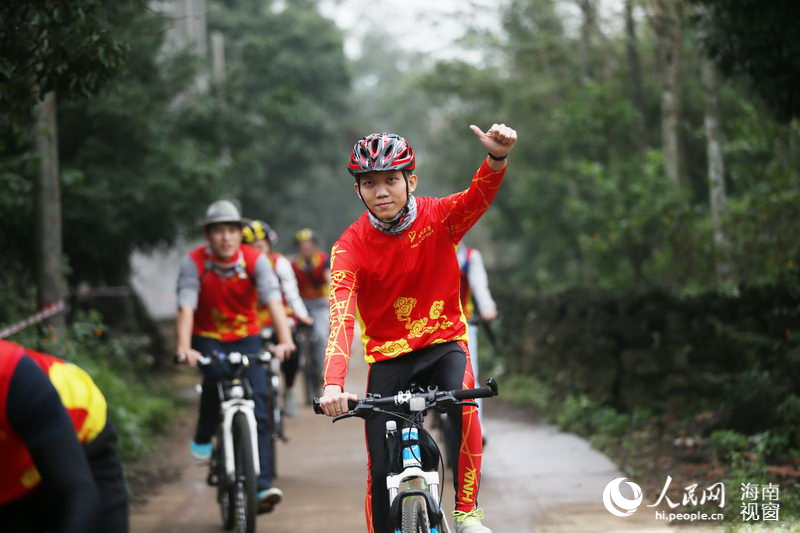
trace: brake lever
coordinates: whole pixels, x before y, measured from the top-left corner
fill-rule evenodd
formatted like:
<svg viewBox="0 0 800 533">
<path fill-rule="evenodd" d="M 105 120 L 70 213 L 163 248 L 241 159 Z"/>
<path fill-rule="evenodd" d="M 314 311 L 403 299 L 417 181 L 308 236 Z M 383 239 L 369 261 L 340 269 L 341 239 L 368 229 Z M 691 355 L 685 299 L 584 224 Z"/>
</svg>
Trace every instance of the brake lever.
<svg viewBox="0 0 800 533">
<path fill-rule="evenodd" d="M 356 414 L 352 412 L 348 412 L 334 417 L 333 416 L 332 423 L 335 423 L 340 420 L 348 418 L 357 416 Z"/>
<path fill-rule="evenodd" d="M 439 399 L 438 405 L 433 409 L 441 413 L 445 413 L 453 407 L 465 406 L 478 407 L 477 403 L 473 401 L 461 400 L 456 400 L 450 396 Z"/>
<path fill-rule="evenodd" d="M 365 420 L 372 417 L 380 411 L 375 406 L 362 404 L 359 403 L 354 409 L 346 413 L 344 413 L 333 418 L 332 422 L 334 423 L 341 419 L 353 417 L 359 417 Z"/>
</svg>

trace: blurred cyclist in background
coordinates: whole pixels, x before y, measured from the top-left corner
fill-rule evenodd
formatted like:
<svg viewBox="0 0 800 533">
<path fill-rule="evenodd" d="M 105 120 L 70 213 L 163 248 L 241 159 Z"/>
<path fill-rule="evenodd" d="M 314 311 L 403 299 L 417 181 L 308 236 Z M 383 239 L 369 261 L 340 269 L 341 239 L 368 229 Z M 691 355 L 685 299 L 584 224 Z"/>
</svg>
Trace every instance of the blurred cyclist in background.
<svg viewBox="0 0 800 533">
<path fill-rule="evenodd" d="M 496 305 L 489 289 L 488 277 L 481 254 L 477 249 L 467 247 L 462 241 L 457 248 L 457 255 L 461 276 L 460 285 L 461 303 L 468 326 L 470 359 L 475 382 L 479 382 L 478 339 L 481 323 L 487 324 L 496 319 L 498 315 Z M 483 421 L 482 399 L 478 399 L 479 408 L 478 412 L 485 441 L 485 431 Z"/>
<path fill-rule="evenodd" d="M 322 383 L 322 372 L 325 354 L 325 349 L 329 332 L 329 307 L 330 259 L 328 254 L 321 250 L 319 237 L 315 231 L 307 228 L 296 232 L 295 241 L 297 254 L 293 257 L 292 264 L 299 286 L 300 295 L 313 321 L 313 329 L 306 352 L 306 379 L 310 381 L 309 387 L 313 394 L 317 394 L 321 391 Z"/>
<path fill-rule="evenodd" d="M 285 359 L 295 350 L 283 305 L 278 281 L 266 255 L 242 242 L 242 231 L 249 221 L 242 218 L 237 207 L 226 199 L 210 204 L 202 227 L 207 243 L 192 250 L 182 259 L 177 285 L 178 314 L 176 322 L 176 353 L 179 360 L 194 366 L 201 355 L 216 355 L 224 359 L 231 351 L 249 355 L 260 353 L 262 348 L 259 322 L 256 311 L 257 303 L 269 307 L 279 341 L 272 351 L 280 361 Z M 272 486 L 272 440 L 267 408 L 270 386 L 263 368 L 259 364 L 247 368 L 247 376 L 252 386 L 258 437 L 260 472 L 258 482 L 259 512 L 269 512 L 283 497 L 282 490 Z M 211 440 L 219 424 L 219 399 L 216 388 L 224 373 L 220 365 L 202 367 L 203 383 L 196 434 L 190 445 L 192 456 L 203 461 L 211 457 L 212 450 Z"/>
<path fill-rule="evenodd" d="M 264 220 L 252 220 L 243 230 L 243 242 L 249 245 L 265 254 L 277 276 L 283 298 L 283 302 L 286 313 L 292 328 L 297 323 L 309 326 L 313 324 L 313 320 L 310 316 L 299 293 L 298 284 L 291 262 L 284 256 L 274 250 L 279 238 L 277 234 Z M 291 393 L 299 366 L 299 358 L 296 354 L 284 360 L 281 365 L 285 383 L 284 398 L 284 408 L 287 416 L 294 416 L 297 411 L 297 405 Z M 261 304 L 258 308 L 258 317 L 262 328 L 273 328 L 274 324 L 268 308 Z"/>
</svg>

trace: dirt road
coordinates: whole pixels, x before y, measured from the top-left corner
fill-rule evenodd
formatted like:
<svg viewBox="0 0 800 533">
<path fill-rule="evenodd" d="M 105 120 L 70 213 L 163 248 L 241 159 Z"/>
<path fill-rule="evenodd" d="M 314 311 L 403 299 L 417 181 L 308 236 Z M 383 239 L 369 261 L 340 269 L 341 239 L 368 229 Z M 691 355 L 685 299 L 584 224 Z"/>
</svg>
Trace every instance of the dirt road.
<svg viewBox="0 0 800 533">
<path fill-rule="evenodd" d="M 550 426 L 536 424 L 523 412 L 487 402 L 486 423 L 490 442 L 485 451 L 480 503 L 487 511 L 486 523 L 497 533 L 525 532 L 548 533 L 598 533 L 603 532 L 673 533 L 683 528 L 667 528 L 664 523 L 655 521 L 652 510 L 644 508 L 629 518 L 617 518 L 607 512 L 601 502 L 602 490 L 609 481 L 622 475 L 606 457 L 591 448 L 586 441 Z M 280 477 L 274 483 L 285 492 L 285 500 L 273 513 L 259 517 L 258 531 L 279 533 L 364 532 L 363 506 L 366 460 L 362 422 L 348 419 L 335 425 L 303 408 L 298 416 L 288 421 L 289 444 L 278 444 Z M 156 468 L 163 469 L 175 480 L 161 485 L 146 503 L 135 506 L 132 515 L 132 532 L 137 533 L 201 533 L 222 531 L 213 492 L 205 483 L 206 467 L 195 463 L 187 453 L 194 420 L 188 419 L 178 424 L 151 461 Z M 348 379 L 349 390 L 363 392 L 366 372 L 364 364 L 354 360 Z M 452 510 L 452 491 L 448 491 L 444 501 Z M 719 530 L 692 527 L 692 533 L 702 533 Z"/>
</svg>

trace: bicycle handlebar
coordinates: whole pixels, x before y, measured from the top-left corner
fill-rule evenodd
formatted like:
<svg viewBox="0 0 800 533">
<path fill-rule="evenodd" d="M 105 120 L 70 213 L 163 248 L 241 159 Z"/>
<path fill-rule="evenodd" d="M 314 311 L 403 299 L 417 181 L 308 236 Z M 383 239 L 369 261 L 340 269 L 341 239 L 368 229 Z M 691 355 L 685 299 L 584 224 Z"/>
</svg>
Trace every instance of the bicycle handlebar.
<svg viewBox="0 0 800 533">
<path fill-rule="evenodd" d="M 257 354 L 244 354 L 237 352 L 231 352 L 227 354 L 227 360 L 233 364 L 244 364 L 248 365 L 252 362 L 263 364 L 268 364 L 274 356 L 268 350 Z M 205 367 L 220 363 L 219 352 L 214 351 L 210 354 L 203 354 L 197 359 L 198 366 Z M 173 361 L 176 365 L 184 362 L 179 360 L 179 356 L 176 354 Z"/>
<path fill-rule="evenodd" d="M 439 391 L 433 388 L 423 392 L 404 391 L 390 397 L 369 396 L 356 400 L 348 400 L 348 406 L 349 412 L 334 418 L 334 422 L 342 417 L 357 416 L 364 418 L 382 407 L 387 406 L 407 404 L 414 398 L 424 398 L 426 409 L 440 405 L 457 405 L 473 399 L 492 397 L 498 395 L 498 386 L 495 380 L 490 377 L 485 387 L 448 391 Z M 313 398 L 313 409 L 316 414 L 324 414 L 320 404 L 320 398 Z"/>
</svg>

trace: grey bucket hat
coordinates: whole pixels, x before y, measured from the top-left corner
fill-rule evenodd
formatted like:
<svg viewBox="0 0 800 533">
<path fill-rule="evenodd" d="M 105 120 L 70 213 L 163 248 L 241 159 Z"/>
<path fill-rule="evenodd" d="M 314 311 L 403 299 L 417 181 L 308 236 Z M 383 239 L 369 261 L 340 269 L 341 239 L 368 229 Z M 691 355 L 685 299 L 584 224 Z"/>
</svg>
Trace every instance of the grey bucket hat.
<svg viewBox="0 0 800 533">
<path fill-rule="evenodd" d="M 249 224 L 250 220 L 241 217 L 239 210 L 234 203 L 229 200 L 219 200 L 211 204 L 207 209 L 205 219 L 201 227 L 205 228 L 212 224 L 219 223 L 237 223 L 243 226 Z"/>
</svg>

